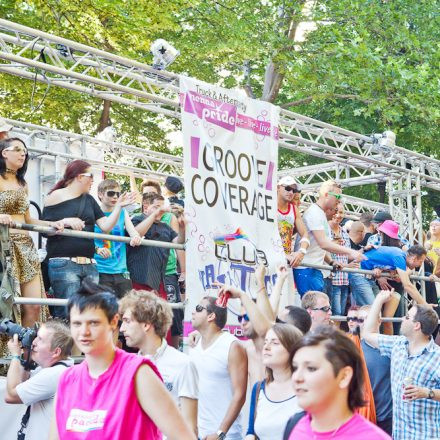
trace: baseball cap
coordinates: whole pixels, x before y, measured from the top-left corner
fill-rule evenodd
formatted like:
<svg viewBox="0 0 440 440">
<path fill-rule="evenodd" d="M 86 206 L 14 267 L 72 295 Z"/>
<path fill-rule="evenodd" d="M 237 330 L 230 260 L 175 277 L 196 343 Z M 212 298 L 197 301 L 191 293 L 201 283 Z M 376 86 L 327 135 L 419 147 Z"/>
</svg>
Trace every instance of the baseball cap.
<svg viewBox="0 0 440 440">
<path fill-rule="evenodd" d="M 282 176 L 278 181 L 278 185 L 283 186 L 295 185 L 299 190 L 299 186 L 298 184 L 293 177 L 289 176 Z"/>
<path fill-rule="evenodd" d="M 183 190 L 183 185 L 181 181 L 177 177 L 169 176 L 166 179 L 165 183 L 165 187 L 170 191 L 175 194 L 176 194 Z"/>
<path fill-rule="evenodd" d="M 7 120 L 4 119 L 4 118 L 0 117 L 0 132 L 5 132 L 9 131 L 14 127 L 5 121 Z"/>
<path fill-rule="evenodd" d="M 371 221 L 374 223 L 382 223 L 388 220 L 393 220 L 393 219 L 390 213 L 386 211 L 380 211 L 376 213 Z"/>
</svg>

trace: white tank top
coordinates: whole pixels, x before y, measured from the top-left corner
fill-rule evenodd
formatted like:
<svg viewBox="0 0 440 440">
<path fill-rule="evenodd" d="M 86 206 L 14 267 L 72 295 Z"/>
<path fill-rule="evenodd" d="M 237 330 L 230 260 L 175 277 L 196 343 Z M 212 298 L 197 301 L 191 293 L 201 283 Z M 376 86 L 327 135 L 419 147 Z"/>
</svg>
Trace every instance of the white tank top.
<svg viewBox="0 0 440 440">
<path fill-rule="evenodd" d="M 196 347 L 190 352 L 190 356 L 197 368 L 199 379 L 198 422 L 198 437 L 203 438 L 208 435 L 217 432 L 229 406 L 233 394 L 232 385 L 228 369 L 228 357 L 231 344 L 235 342 L 239 343 L 238 339 L 234 336 L 227 332 L 222 332 L 220 336 L 207 349 L 203 349 L 200 340 Z M 226 440 L 242 440 L 241 414 L 239 415 L 232 425 L 227 434 Z"/>
<path fill-rule="evenodd" d="M 278 440 L 282 439 L 285 427 L 290 417 L 295 414 L 302 411 L 297 402 L 297 397 L 293 396 L 290 398 L 283 401 L 277 401 L 277 402 L 269 400 L 264 389 L 261 389 L 259 394 L 257 406 L 257 413 L 254 428 L 255 433 L 260 440 Z"/>
<path fill-rule="evenodd" d="M 286 212 L 283 212 L 278 209 L 277 213 L 278 227 L 284 250 L 287 255 L 293 251 L 292 240 L 295 223 L 296 216 L 295 215 L 295 209 L 294 204 L 290 203 Z"/>
</svg>

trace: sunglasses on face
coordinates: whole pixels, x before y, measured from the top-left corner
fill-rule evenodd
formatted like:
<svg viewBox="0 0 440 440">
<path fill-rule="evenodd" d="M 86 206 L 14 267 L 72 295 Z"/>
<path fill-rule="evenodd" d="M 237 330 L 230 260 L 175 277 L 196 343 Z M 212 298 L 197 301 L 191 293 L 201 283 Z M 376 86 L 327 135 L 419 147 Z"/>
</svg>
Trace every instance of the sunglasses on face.
<svg viewBox="0 0 440 440">
<path fill-rule="evenodd" d="M 93 173 L 89 172 L 90 173 L 81 173 L 80 176 L 82 176 L 89 177 L 93 179 L 94 175 L 93 177 Z"/>
<path fill-rule="evenodd" d="M 330 191 L 328 191 L 328 194 L 333 196 L 338 200 L 340 200 L 342 196 L 341 194 Z"/>
<path fill-rule="evenodd" d="M 242 314 L 244 315 L 239 315 L 238 318 L 238 322 L 241 324 L 244 319 L 245 322 L 249 322 L 249 318 L 247 314 Z"/>
<path fill-rule="evenodd" d="M 26 154 L 28 154 L 28 153 L 27 149 L 21 146 L 11 146 L 3 149 L 5 150 L 3 151 L 9 151 L 18 152 Z"/>
<path fill-rule="evenodd" d="M 119 197 L 121 193 L 118 191 L 107 191 L 106 193 L 107 197 L 111 197 L 110 198 L 117 196 L 115 197 Z"/>
<path fill-rule="evenodd" d="M 321 311 L 325 313 L 329 313 L 327 312 L 331 311 L 331 307 L 327 306 L 323 306 L 325 307 L 316 308 L 312 308 L 312 310 L 317 311 Z"/>
<path fill-rule="evenodd" d="M 300 193 L 300 190 L 298 188 L 290 186 L 285 186 L 284 189 L 289 192 L 298 193 Z"/>
<path fill-rule="evenodd" d="M 364 323 L 364 319 L 363 318 L 353 317 L 347 317 L 347 322 L 351 322 Z"/>
<path fill-rule="evenodd" d="M 195 311 L 198 313 L 202 312 L 203 310 L 207 310 L 207 308 L 199 304 L 197 306 L 196 304 Z"/>
</svg>

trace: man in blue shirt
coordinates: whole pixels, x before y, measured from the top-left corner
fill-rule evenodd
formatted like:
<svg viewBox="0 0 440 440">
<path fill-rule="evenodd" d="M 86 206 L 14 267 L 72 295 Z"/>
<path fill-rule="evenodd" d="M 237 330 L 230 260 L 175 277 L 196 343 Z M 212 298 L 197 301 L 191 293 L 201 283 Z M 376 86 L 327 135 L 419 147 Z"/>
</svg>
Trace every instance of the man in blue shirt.
<svg viewBox="0 0 440 440">
<path fill-rule="evenodd" d="M 405 291 L 419 304 L 425 304 L 427 303 L 411 282 L 409 276 L 414 268 L 418 268 L 422 265 L 426 257 L 427 251 L 423 246 L 415 245 L 409 248 L 407 252 L 396 247 L 382 246 L 376 249 L 372 249 L 364 254 L 368 259 L 361 261 L 361 269 L 376 271 L 374 276 L 379 277 L 382 270 L 395 272 L 401 283 Z"/>
<path fill-rule="evenodd" d="M 109 287 L 120 298 L 133 287 L 130 278 L 127 268 L 126 255 L 126 244 L 121 242 L 117 242 L 106 240 L 95 240 L 95 258 L 99 274 L 99 278 L 100 284 Z M 101 208 L 106 216 L 109 216 L 113 210 L 121 192 L 118 182 L 112 179 L 105 179 L 98 185 L 98 194 L 101 204 Z M 125 209 L 122 209 L 118 220 L 111 232 L 112 235 L 123 236 L 129 235 L 132 239 L 130 243 L 131 246 L 138 246 L 141 242 L 141 237 L 134 227 L 128 214 Z M 102 233 L 101 229 L 95 225 L 95 232 Z"/>
<path fill-rule="evenodd" d="M 401 336 L 390 336 L 377 333 L 377 322 L 382 308 L 394 295 L 394 291 L 381 291 L 376 297 L 364 325 L 362 337 L 371 346 L 379 349 L 381 354 L 389 357 L 391 362 L 391 385 L 393 401 L 393 440 L 423 440 L 440 438 L 440 347 L 435 344 L 431 336 L 438 323 L 438 316 L 429 305 L 418 304 L 411 308 L 404 318 L 401 327 Z"/>
</svg>

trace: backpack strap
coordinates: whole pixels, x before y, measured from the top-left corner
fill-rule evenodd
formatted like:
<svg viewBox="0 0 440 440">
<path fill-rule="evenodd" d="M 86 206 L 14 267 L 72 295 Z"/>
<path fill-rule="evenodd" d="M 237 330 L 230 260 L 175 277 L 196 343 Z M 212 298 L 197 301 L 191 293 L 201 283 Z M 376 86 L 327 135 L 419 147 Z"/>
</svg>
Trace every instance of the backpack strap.
<svg viewBox="0 0 440 440">
<path fill-rule="evenodd" d="M 283 440 L 289 440 L 290 435 L 294 428 L 301 419 L 306 415 L 306 411 L 302 411 L 293 415 L 288 421 L 285 428 L 283 436 Z"/>
</svg>

